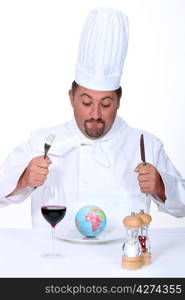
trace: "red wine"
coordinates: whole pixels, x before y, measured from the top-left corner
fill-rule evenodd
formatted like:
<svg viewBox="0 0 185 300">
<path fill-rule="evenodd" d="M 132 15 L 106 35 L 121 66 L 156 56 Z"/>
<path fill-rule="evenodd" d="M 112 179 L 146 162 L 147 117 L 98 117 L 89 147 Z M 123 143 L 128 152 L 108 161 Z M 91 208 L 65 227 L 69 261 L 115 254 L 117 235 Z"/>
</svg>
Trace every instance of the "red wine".
<svg viewBox="0 0 185 300">
<path fill-rule="evenodd" d="M 64 217 L 66 212 L 66 208 L 65 206 L 49 205 L 47 206 L 45 206 L 41 207 L 41 211 L 44 218 L 50 223 L 52 227 L 55 227 L 57 223 L 59 223 Z"/>
</svg>

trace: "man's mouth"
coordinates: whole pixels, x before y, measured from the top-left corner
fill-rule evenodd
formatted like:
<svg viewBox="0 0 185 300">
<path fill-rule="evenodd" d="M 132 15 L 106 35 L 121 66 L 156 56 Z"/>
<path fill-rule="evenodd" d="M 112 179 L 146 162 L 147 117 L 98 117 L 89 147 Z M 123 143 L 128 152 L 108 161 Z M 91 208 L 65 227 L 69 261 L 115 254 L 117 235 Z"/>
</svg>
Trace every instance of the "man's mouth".
<svg viewBox="0 0 185 300">
<path fill-rule="evenodd" d="M 94 121 L 89 121 L 89 123 L 95 124 L 102 123 L 104 122 Z"/>
<path fill-rule="evenodd" d="M 98 124 L 102 123 L 101 124 L 105 123 L 102 121 L 86 121 L 86 123 Z"/>
<path fill-rule="evenodd" d="M 87 124 L 87 126 L 101 126 L 105 123 L 98 121 L 88 121 Z"/>
</svg>

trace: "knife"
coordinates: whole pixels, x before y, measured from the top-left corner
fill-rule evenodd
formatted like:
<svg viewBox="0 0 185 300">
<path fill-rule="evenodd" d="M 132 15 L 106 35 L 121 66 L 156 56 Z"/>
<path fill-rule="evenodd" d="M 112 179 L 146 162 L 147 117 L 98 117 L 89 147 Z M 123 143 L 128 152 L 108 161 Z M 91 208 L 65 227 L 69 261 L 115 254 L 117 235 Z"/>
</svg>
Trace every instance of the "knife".
<svg viewBox="0 0 185 300">
<path fill-rule="evenodd" d="M 142 133 L 140 139 L 140 147 L 141 159 L 143 163 L 143 166 L 147 165 L 146 164 L 145 153 L 144 138 Z"/>
</svg>

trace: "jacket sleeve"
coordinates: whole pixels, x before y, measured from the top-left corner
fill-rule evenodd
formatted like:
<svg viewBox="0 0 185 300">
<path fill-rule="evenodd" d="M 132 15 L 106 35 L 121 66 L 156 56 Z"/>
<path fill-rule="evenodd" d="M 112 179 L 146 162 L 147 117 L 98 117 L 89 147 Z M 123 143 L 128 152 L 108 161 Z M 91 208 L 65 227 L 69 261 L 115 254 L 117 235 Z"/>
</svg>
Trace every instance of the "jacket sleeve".
<svg viewBox="0 0 185 300">
<path fill-rule="evenodd" d="M 3 207 L 8 205 L 12 203 L 17 203 L 21 202 L 27 198 L 30 195 L 33 190 L 34 189 L 30 187 L 20 190 L 12 195 L 13 196 L 5 197 L 9 194 L 14 190 L 21 175 L 29 163 L 32 157 L 30 142 L 29 140 L 13 150 L 9 155 L 3 164 L 1 165 L 0 170 L 0 207 Z"/>
<path fill-rule="evenodd" d="M 165 188 L 165 193 L 167 198 L 164 202 L 154 195 L 153 196 L 153 201 L 157 204 L 159 211 L 163 211 L 176 217 L 185 217 L 185 180 L 174 166 L 167 155 L 163 147 L 162 143 L 160 141 L 156 140 L 153 145 L 153 154 L 155 158 L 155 165 L 162 178 Z"/>
</svg>

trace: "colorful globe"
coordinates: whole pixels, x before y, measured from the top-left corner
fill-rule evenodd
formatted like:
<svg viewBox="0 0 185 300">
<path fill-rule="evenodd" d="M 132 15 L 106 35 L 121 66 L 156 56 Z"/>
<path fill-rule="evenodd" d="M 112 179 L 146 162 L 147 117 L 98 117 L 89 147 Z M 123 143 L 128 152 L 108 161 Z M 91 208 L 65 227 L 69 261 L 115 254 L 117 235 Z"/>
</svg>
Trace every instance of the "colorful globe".
<svg viewBox="0 0 185 300">
<path fill-rule="evenodd" d="M 87 206 L 82 207 L 77 213 L 75 217 L 75 222 L 76 226 L 80 233 L 87 237 L 95 237 L 104 231 L 106 224 L 106 216 L 102 209 L 96 206 L 91 205 L 87 205 Z"/>
</svg>

